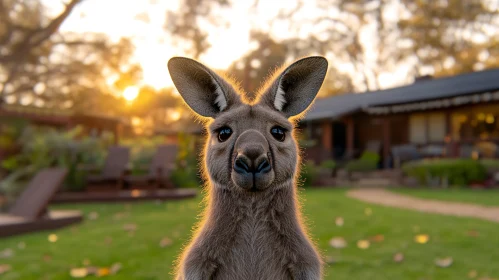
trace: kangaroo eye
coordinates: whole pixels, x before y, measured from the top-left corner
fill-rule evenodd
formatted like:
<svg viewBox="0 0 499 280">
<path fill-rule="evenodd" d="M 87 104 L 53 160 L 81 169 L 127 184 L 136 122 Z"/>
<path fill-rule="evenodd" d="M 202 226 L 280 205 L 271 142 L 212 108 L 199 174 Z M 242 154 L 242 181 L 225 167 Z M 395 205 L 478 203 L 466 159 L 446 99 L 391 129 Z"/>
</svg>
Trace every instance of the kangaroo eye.
<svg viewBox="0 0 499 280">
<path fill-rule="evenodd" d="M 279 126 L 274 126 L 273 128 L 272 126 L 270 133 L 271 131 L 272 136 L 277 140 L 281 142 L 283 142 L 285 139 L 285 129 Z"/>
<path fill-rule="evenodd" d="M 222 127 L 218 132 L 218 138 L 219 142 L 224 142 L 229 139 L 232 133 L 232 129 L 228 127 Z"/>
</svg>

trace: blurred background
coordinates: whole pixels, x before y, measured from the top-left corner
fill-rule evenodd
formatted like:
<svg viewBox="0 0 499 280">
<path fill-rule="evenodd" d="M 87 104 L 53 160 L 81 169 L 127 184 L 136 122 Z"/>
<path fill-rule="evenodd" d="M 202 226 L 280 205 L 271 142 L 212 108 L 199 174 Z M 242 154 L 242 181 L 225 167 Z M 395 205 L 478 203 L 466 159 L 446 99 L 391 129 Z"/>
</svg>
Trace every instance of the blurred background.
<svg viewBox="0 0 499 280">
<path fill-rule="evenodd" d="M 0 0 L 0 208 L 4 215 L 25 216 L 38 195 L 34 190 L 46 189 L 47 196 L 30 218 L 23 216 L 22 222 L 31 225 L 15 229 L 12 219 L 0 216 L 0 237 L 58 227 L 53 224 L 44 228 L 33 222 L 45 216 L 49 201 L 80 211 L 67 224 L 85 219 L 85 223 L 49 235 L 45 231 L 0 240 L 0 273 L 11 279 L 66 279 L 70 277 L 102 275 L 124 279 L 167 279 L 173 259 L 189 236 L 189 230 L 200 210 L 198 157 L 204 142 L 204 129 L 184 104 L 168 75 L 167 62 L 173 55 L 193 58 L 238 80 L 251 100 L 263 82 L 276 68 L 308 55 L 323 55 L 330 61 L 327 77 L 307 118 L 298 124 L 300 145 L 305 151 L 300 182 L 309 201 L 304 209 L 314 225 L 311 230 L 328 259 L 328 274 L 331 279 L 491 279 L 499 277 L 498 267 L 491 264 L 499 260 L 497 223 L 499 195 L 494 189 L 499 183 L 499 0 L 292 0 L 288 1 L 184 0 L 99 0 Z M 396 195 L 409 195 L 424 207 L 423 198 L 490 206 L 483 218 L 475 216 L 467 205 L 443 214 L 475 217 L 464 220 L 403 210 L 399 213 L 352 199 L 381 198 L 371 203 L 407 208 L 403 205 L 391 205 L 390 193 L 349 193 L 346 187 L 397 187 Z M 55 167 L 63 170 L 60 182 L 47 183 L 42 171 Z M 129 201 L 139 198 L 155 201 L 130 206 Z M 32 260 L 39 264 L 22 268 L 23 262 Z M 162 224 L 166 232 L 159 232 L 154 223 Z M 185 201 L 169 202 L 171 198 L 189 198 Z M 126 247 L 132 237 L 135 246 Z M 80 251 L 66 255 L 74 247 Z M 98 201 L 102 204 L 78 204 Z"/>
</svg>

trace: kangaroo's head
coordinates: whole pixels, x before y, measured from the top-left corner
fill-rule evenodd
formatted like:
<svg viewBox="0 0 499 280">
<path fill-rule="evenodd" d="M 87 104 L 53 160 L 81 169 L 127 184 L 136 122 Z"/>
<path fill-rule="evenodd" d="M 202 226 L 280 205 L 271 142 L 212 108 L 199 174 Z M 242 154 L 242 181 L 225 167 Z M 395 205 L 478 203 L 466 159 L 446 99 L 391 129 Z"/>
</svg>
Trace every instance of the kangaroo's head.
<svg viewBox="0 0 499 280">
<path fill-rule="evenodd" d="M 294 179 L 299 158 L 297 144 L 293 134 L 294 124 L 293 120 L 307 109 L 314 99 L 321 86 L 327 71 L 327 60 L 322 57 L 310 57 L 299 60 L 276 75 L 261 92 L 257 101 L 250 103 L 244 101 L 240 98 L 241 94 L 227 81 L 205 66 L 191 59 L 176 57 L 169 60 L 168 67 L 174 84 L 189 107 L 202 117 L 210 119 L 207 125 L 209 135 L 206 144 L 204 160 L 209 179 L 218 187 L 244 192 L 254 192 L 286 186 Z"/>
</svg>

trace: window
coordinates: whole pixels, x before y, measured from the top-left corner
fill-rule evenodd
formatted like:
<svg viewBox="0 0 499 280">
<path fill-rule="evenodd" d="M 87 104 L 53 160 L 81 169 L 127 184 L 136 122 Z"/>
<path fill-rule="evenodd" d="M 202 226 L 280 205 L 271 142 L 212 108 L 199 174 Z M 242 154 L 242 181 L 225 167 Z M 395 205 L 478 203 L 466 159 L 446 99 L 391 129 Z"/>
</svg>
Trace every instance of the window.
<svg viewBox="0 0 499 280">
<path fill-rule="evenodd" d="M 422 113 L 420 114 L 414 114 L 410 116 L 409 121 L 409 138 L 411 143 L 418 144 L 424 144 L 430 142 L 443 142 L 445 138 L 447 131 L 446 121 L 446 117 L 444 113 L 434 113 L 426 114 Z"/>
<path fill-rule="evenodd" d="M 424 115 L 422 114 L 414 114 L 410 116 L 409 121 L 409 126 L 410 136 L 409 138 L 411 143 L 420 144 L 426 143 L 427 139 L 426 138 L 426 120 Z"/>
</svg>

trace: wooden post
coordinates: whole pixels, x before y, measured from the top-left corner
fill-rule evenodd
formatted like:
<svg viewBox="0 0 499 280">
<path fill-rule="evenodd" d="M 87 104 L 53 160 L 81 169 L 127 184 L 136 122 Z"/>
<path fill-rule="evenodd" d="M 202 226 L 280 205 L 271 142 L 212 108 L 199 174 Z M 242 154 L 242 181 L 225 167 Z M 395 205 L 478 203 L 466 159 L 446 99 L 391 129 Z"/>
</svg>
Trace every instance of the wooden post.
<svg viewBox="0 0 499 280">
<path fill-rule="evenodd" d="M 331 153 L 332 149 L 332 123 L 328 120 L 324 120 L 321 124 L 321 143 L 323 148 L 329 153 Z"/>
<path fill-rule="evenodd" d="M 383 120 L 383 149 L 384 167 L 385 169 L 389 168 L 390 161 L 389 160 L 390 156 L 391 144 L 391 134 L 390 119 L 386 116 Z"/>
<path fill-rule="evenodd" d="M 120 133 L 122 129 L 122 127 L 121 123 L 117 123 L 115 126 L 114 137 L 114 143 L 115 145 L 119 145 L 120 135 L 122 133 Z"/>
<path fill-rule="evenodd" d="M 346 134 L 347 140 L 347 153 L 350 155 L 352 155 L 354 150 L 354 136 L 355 138 L 354 131 L 354 122 L 353 118 L 350 117 L 346 119 L 346 123 L 347 127 L 346 129 L 347 135 Z"/>
</svg>

